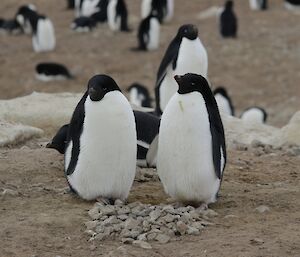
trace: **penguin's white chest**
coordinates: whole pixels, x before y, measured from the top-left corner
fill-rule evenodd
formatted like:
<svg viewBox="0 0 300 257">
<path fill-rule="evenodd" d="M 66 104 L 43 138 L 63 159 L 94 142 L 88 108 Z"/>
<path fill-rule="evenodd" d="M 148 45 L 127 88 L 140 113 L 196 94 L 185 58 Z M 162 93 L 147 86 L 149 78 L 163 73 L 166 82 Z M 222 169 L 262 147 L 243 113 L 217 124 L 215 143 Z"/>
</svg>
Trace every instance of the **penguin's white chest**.
<svg viewBox="0 0 300 257">
<path fill-rule="evenodd" d="M 207 203 L 214 202 L 220 185 L 220 181 L 215 174 L 212 153 L 212 137 L 210 129 L 210 125 L 207 111 L 203 97 L 200 93 L 195 92 L 183 95 L 177 93 L 172 97 L 165 110 L 162 116 L 159 135 L 158 154 L 157 170 L 166 192 L 171 196 L 180 201 L 187 202 L 203 202 Z"/>
<path fill-rule="evenodd" d="M 176 64 L 177 64 L 175 70 L 172 69 L 172 63 L 168 66 L 166 75 L 160 86 L 160 106 L 161 110 L 164 110 L 171 97 L 175 94 L 178 89 L 178 86 L 174 78 L 175 75 L 184 75 L 187 73 L 193 73 L 203 75 L 206 79 L 207 75 L 207 68 L 208 66 L 207 53 L 199 38 L 192 40 L 187 39 L 183 38 L 179 49 L 178 56 Z"/>
<path fill-rule="evenodd" d="M 100 197 L 126 199 L 132 184 L 135 175 L 137 142 L 134 116 L 131 108 L 125 97 L 119 91 L 114 91 L 106 94 L 102 101 L 94 102 L 87 98 L 85 104 L 85 116 L 82 133 L 80 137 L 80 150 L 77 163 L 74 172 L 68 176 L 68 181 L 81 197 L 88 200 Z M 68 146 L 66 153 L 66 164 L 68 165 L 70 158 L 67 154 L 71 154 Z"/>
<path fill-rule="evenodd" d="M 160 24 L 157 18 L 151 18 L 150 21 L 149 35 L 149 39 L 147 45 L 147 49 L 150 50 L 154 50 L 158 48 L 159 46 L 160 28 Z"/>
<path fill-rule="evenodd" d="M 32 38 L 32 42 L 33 48 L 35 52 L 51 51 L 55 48 L 56 42 L 54 28 L 52 22 L 47 18 L 45 19 L 39 19 L 37 25 L 37 29 L 36 34 L 34 34 Z"/>
<path fill-rule="evenodd" d="M 232 115 L 232 110 L 229 103 L 228 99 L 223 96 L 220 94 L 216 94 L 215 97 L 218 107 L 221 113 L 224 113 L 228 115 Z"/>
<path fill-rule="evenodd" d="M 264 116 L 263 112 L 259 109 L 255 108 L 253 108 L 246 111 L 242 114 L 241 119 L 245 122 L 255 124 L 260 124 L 264 123 Z"/>
<path fill-rule="evenodd" d="M 117 10 L 116 9 L 118 0 L 109 0 L 109 3 L 107 8 L 108 24 L 111 30 L 116 31 L 120 29 L 121 23 L 121 17 L 117 14 Z"/>
</svg>

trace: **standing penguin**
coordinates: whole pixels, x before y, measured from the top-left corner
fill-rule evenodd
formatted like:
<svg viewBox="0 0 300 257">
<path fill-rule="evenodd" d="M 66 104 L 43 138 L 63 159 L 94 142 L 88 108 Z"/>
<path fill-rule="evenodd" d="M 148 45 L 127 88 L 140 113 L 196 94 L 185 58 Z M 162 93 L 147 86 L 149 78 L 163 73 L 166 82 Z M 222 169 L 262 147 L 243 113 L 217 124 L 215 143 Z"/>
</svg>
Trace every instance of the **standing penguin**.
<svg viewBox="0 0 300 257">
<path fill-rule="evenodd" d="M 125 1 L 123 0 L 109 0 L 109 2 L 107 8 L 107 12 L 108 24 L 111 30 L 116 31 L 120 30 L 121 31 L 130 31 L 128 27 L 127 21 L 128 17 L 128 13 Z"/>
<path fill-rule="evenodd" d="M 151 104 L 152 99 L 151 98 L 148 89 L 144 86 L 138 83 L 134 83 L 129 87 L 127 89 L 128 94 L 129 92 L 129 100 L 131 104 L 141 107 L 151 108 L 152 107 Z"/>
<path fill-rule="evenodd" d="M 160 24 L 159 20 L 157 16 L 152 14 L 142 20 L 139 26 L 138 33 L 138 42 L 139 44 L 137 50 L 149 51 L 158 49 L 159 45 L 160 31 Z"/>
<path fill-rule="evenodd" d="M 231 37 L 235 38 L 237 35 L 237 27 L 238 27 L 237 23 L 237 19 L 235 14 L 233 10 L 233 1 L 227 1 L 225 4 L 225 8 L 223 12 L 221 13 L 220 18 L 220 32 L 223 38 Z"/>
<path fill-rule="evenodd" d="M 88 85 L 88 89 L 78 104 L 72 116 L 68 133 L 68 143 L 65 153 L 65 173 L 70 186 L 81 198 L 88 200 L 100 198 L 110 201 L 116 199 L 126 200 L 135 175 L 137 144 L 137 140 L 134 116 L 133 112 L 129 103 L 114 80 L 110 77 L 105 75 L 96 75 L 89 80 Z"/>
<path fill-rule="evenodd" d="M 75 8 L 75 0 L 67 0 L 67 9 L 70 9 L 71 10 Z"/>
<path fill-rule="evenodd" d="M 207 81 L 203 76 L 195 74 L 187 74 L 183 76 L 174 76 L 179 86 L 177 93 L 171 98 L 162 116 L 161 121 L 158 140 L 157 171 L 167 194 L 179 201 L 188 204 L 198 205 L 202 202 L 204 208 L 208 204 L 216 201 L 217 194 L 219 190 L 226 162 L 226 152 L 224 131 L 217 104 Z"/>
<path fill-rule="evenodd" d="M 215 98 L 220 112 L 222 113 L 222 112 L 228 115 L 234 116 L 234 108 L 231 99 L 228 94 L 226 89 L 223 87 L 217 87 L 213 92 Z"/>
<path fill-rule="evenodd" d="M 167 22 L 171 20 L 173 16 L 174 10 L 174 0 L 143 0 L 141 4 L 141 15 L 142 19 L 146 18 L 147 17 L 152 13 L 156 13 L 156 14 L 158 18 L 161 23 Z"/>
<path fill-rule="evenodd" d="M 207 77 L 208 62 L 207 53 L 202 43 L 198 37 L 198 30 L 196 26 L 188 24 L 180 27 L 177 34 L 170 44 L 163 58 L 158 71 L 157 76 L 155 92 L 156 102 L 156 112 L 159 116 L 163 112 L 170 98 L 176 93 L 178 86 L 174 78 L 175 74 L 183 75 L 190 72 L 193 73 L 200 74 L 205 77 Z"/>
<path fill-rule="evenodd" d="M 19 10 L 16 16 L 16 19 L 27 34 L 32 34 L 32 43 L 34 51 L 37 52 L 52 51 L 55 47 L 56 42 L 53 24 L 50 19 L 43 15 L 38 14 L 31 6 L 22 6 Z"/>
<path fill-rule="evenodd" d="M 266 123 L 267 117 L 267 113 L 263 108 L 255 106 L 251 107 L 250 107 L 244 110 L 240 116 L 241 119 L 247 123 L 260 124 Z"/>
</svg>

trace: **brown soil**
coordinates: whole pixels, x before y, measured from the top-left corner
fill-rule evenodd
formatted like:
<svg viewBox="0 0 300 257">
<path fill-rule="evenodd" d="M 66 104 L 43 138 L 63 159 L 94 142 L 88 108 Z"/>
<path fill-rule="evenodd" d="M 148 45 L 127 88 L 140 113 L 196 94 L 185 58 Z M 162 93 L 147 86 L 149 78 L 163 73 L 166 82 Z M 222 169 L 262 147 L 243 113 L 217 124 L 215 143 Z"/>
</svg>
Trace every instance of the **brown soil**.
<svg viewBox="0 0 300 257">
<path fill-rule="evenodd" d="M 219 201 L 210 207 L 220 214 L 212 220 L 215 225 L 209 227 L 198 236 L 184 237 L 181 240 L 163 245 L 152 243 L 153 250 L 143 250 L 134 246 L 124 245 L 117 241 L 89 242 L 85 230 L 84 222 L 88 220 L 87 211 L 94 203 L 83 201 L 65 191 L 66 183 L 63 174 L 63 158 L 55 152 L 41 147 L 39 143 L 49 140 L 44 138 L 21 146 L 0 149 L 0 189 L 11 189 L 19 194 L 0 196 L 0 257 L 13 256 L 41 256 L 45 257 L 64 256 L 224 256 L 281 256 L 300 256 L 300 168 L 300 158 L 287 155 L 280 151 L 258 156 L 251 150 L 246 152 L 231 150 Z M 299 16 L 284 11 L 281 0 L 271 1 L 271 9 L 266 12 L 251 12 L 248 7 L 248 1 L 236 1 L 236 10 L 240 23 L 239 38 L 235 40 L 221 40 L 218 35 L 214 18 L 201 21 L 196 18 L 197 13 L 213 4 L 219 4 L 224 1 L 176 0 L 176 16 L 172 23 L 162 27 L 161 48 L 157 51 L 150 53 L 133 53 L 127 49 L 136 45 L 135 33 L 111 33 L 105 24 L 89 34 L 75 34 L 68 28 L 74 14 L 64 10 L 64 0 L 40 1 L 33 1 L 41 12 L 47 13 L 55 25 L 58 44 L 54 53 L 35 54 L 32 50 L 30 38 L 25 36 L 10 36 L 0 35 L 0 75 L 0 98 L 5 99 L 25 95 L 33 91 L 54 92 L 81 92 L 85 89 L 87 80 L 95 73 L 105 73 L 113 76 L 123 89 L 136 80 L 153 89 L 155 74 L 165 49 L 181 23 L 194 23 L 198 25 L 201 38 L 208 51 L 209 61 L 209 76 L 213 86 L 223 85 L 228 88 L 238 112 L 251 105 L 259 105 L 265 107 L 270 115 L 269 124 L 283 126 L 299 108 L 300 90 Z M 40 61 L 55 61 L 64 63 L 78 76 L 74 81 L 42 83 L 34 78 L 34 67 Z M 128 201 L 138 200 L 147 203 L 158 203 L 167 201 L 159 182 L 135 183 Z M 7 18 L 13 16 L 17 8 L 24 0 L 1 0 L 0 15 Z M 130 24 L 132 28 L 137 29 L 139 11 L 139 0 L 127 0 L 132 17 Z M 261 205 L 267 205 L 271 211 L 261 214 L 254 209 Z"/>
</svg>

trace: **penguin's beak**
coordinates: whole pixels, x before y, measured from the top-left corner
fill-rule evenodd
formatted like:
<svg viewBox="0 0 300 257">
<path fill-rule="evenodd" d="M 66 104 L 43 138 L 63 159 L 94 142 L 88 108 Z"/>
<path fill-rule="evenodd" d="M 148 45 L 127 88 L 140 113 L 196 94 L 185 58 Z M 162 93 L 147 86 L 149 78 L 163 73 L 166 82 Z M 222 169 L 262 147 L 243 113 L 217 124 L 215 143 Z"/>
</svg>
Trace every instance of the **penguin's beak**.
<svg viewBox="0 0 300 257">
<path fill-rule="evenodd" d="M 48 143 L 47 142 L 46 148 L 53 148 L 53 146 L 52 141 Z"/>
<path fill-rule="evenodd" d="M 94 101 L 98 101 L 102 99 L 104 95 L 100 91 L 95 89 L 96 88 L 91 87 L 90 89 L 89 87 L 88 93 L 89 95 L 91 100 Z"/>
<path fill-rule="evenodd" d="M 178 75 L 175 75 L 174 78 L 178 84 L 179 85 L 182 80 L 182 76 Z"/>
</svg>

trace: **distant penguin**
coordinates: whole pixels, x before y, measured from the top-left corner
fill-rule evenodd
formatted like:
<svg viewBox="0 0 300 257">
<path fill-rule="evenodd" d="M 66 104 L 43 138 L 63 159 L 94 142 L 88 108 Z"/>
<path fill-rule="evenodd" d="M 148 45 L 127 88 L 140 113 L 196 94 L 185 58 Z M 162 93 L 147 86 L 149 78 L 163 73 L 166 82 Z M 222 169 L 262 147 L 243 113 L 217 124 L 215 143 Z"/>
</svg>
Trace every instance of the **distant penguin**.
<svg viewBox="0 0 300 257">
<path fill-rule="evenodd" d="M 74 9 L 75 7 L 75 0 L 67 0 L 67 9 Z"/>
<path fill-rule="evenodd" d="M 207 206 L 207 204 L 215 202 L 220 186 L 226 162 L 226 152 L 224 130 L 217 104 L 206 79 L 200 75 L 194 74 L 187 74 L 183 76 L 174 76 L 179 86 L 178 92 L 173 95 L 168 104 L 161 118 L 158 141 L 157 171 L 165 190 L 165 192 L 178 201 L 187 204 Z"/>
<path fill-rule="evenodd" d="M 99 4 L 101 0 L 84 0 L 82 3 L 80 16 L 87 17 L 88 17 L 100 11 Z"/>
<path fill-rule="evenodd" d="M 170 98 L 175 94 L 179 87 L 174 79 L 175 74 L 182 75 L 191 72 L 207 77 L 208 62 L 207 53 L 198 36 L 198 30 L 196 26 L 188 24 L 190 25 L 184 25 L 180 27 L 177 34 L 168 47 L 160 65 L 157 76 L 155 92 L 156 102 L 156 112 L 159 116 L 163 112 Z"/>
<path fill-rule="evenodd" d="M 69 126 L 69 124 L 66 124 L 61 127 L 53 138 L 46 146 L 46 148 L 51 148 L 56 150 L 60 153 L 63 154 L 65 153 L 65 149 L 67 144 L 67 137 Z"/>
<path fill-rule="evenodd" d="M 121 91 L 116 83 L 111 77 L 104 75 L 96 75 L 89 80 L 88 85 L 88 89 L 76 107 L 71 120 L 68 135 L 68 144 L 65 153 L 65 173 L 70 186 L 82 199 L 91 200 L 98 198 L 105 200 L 110 200 L 118 199 L 125 200 L 127 197 L 135 176 L 137 145 L 137 139 L 134 115 L 131 106 Z"/>
<path fill-rule="evenodd" d="M 143 167 L 147 167 L 146 158 L 149 147 L 155 137 L 159 133 L 160 118 L 152 114 L 139 111 L 134 111 L 135 121 L 136 125 L 137 139 L 137 166 Z M 67 136 L 69 127 L 69 123 L 60 128 L 56 134 L 50 142 L 46 146 L 46 148 L 56 149 L 59 153 L 64 154 L 67 144 L 68 146 Z M 156 164 L 151 165 L 155 167 Z"/>
<path fill-rule="evenodd" d="M 138 83 L 134 83 L 129 87 L 127 89 L 128 94 L 129 92 L 129 99 L 130 103 L 137 106 L 151 108 L 151 98 L 148 89 L 144 86 Z"/>
<path fill-rule="evenodd" d="M 161 23 L 170 21 L 172 19 L 174 11 L 174 0 L 142 0 L 141 7 L 141 15 L 142 19 L 148 17 L 151 13 L 155 13 Z"/>
<path fill-rule="evenodd" d="M 107 15 L 109 28 L 113 31 L 130 31 L 128 27 L 128 13 L 126 5 L 125 0 L 109 0 L 109 2 L 107 8 Z"/>
<path fill-rule="evenodd" d="M 249 0 L 249 4 L 251 9 L 254 10 L 266 10 L 268 7 L 268 1 L 266 0 Z"/>
<path fill-rule="evenodd" d="M 54 28 L 52 23 L 50 19 L 49 19 L 43 15 L 38 14 L 32 7 L 23 6 L 19 10 L 17 14 L 16 19 L 22 27 L 27 34 L 30 33 L 32 34 L 32 42 L 33 48 L 35 52 L 39 52 L 52 51 L 55 47 L 56 42 Z"/>
<path fill-rule="evenodd" d="M 266 111 L 263 108 L 255 106 L 254 107 L 250 107 L 244 110 L 240 116 L 240 118 L 244 121 L 248 123 L 252 123 L 261 124 L 266 123 L 267 117 L 268 116 Z"/>
<path fill-rule="evenodd" d="M 97 22 L 102 23 L 107 22 L 107 8 L 109 0 L 100 0 L 99 4 L 98 5 L 99 11 L 91 15 L 91 18 Z"/>
<path fill-rule="evenodd" d="M 237 19 L 233 9 L 233 1 L 227 1 L 225 5 L 225 8 L 223 12 L 221 13 L 220 18 L 220 32 L 223 38 L 231 37 L 235 38 L 237 35 L 237 30 L 238 26 L 237 23 Z"/>
<path fill-rule="evenodd" d="M 71 25 L 71 29 L 77 32 L 89 32 L 96 27 L 96 22 L 93 18 L 89 17 L 87 17 L 81 16 L 83 17 L 75 18 L 73 21 Z"/>
<path fill-rule="evenodd" d="M 55 63 L 41 63 L 36 66 L 36 78 L 39 80 L 47 82 L 47 81 L 58 80 L 62 80 L 69 79 L 73 78 L 73 77 L 65 66 L 61 64 Z"/>
<path fill-rule="evenodd" d="M 234 116 L 234 108 L 231 99 L 228 94 L 226 89 L 223 87 L 217 87 L 213 92 L 220 112 L 222 113 L 222 112 L 228 115 Z"/>
<path fill-rule="evenodd" d="M 138 42 L 139 44 L 137 49 L 140 50 L 149 51 L 158 49 L 159 45 L 160 31 L 160 23 L 158 17 L 153 15 L 149 15 L 148 17 L 142 20 L 139 26 L 138 33 Z"/>
<path fill-rule="evenodd" d="M 284 4 L 286 8 L 286 9 L 291 10 L 295 10 L 300 11 L 300 0 L 285 0 L 284 3 Z"/>
<path fill-rule="evenodd" d="M 0 19 L 0 30 L 7 33 L 14 35 L 17 35 L 23 33 L 23 30 L 19 23 L 14 19 L 10 19 L 6 20 L 4 19 Z"/>
</svg>

